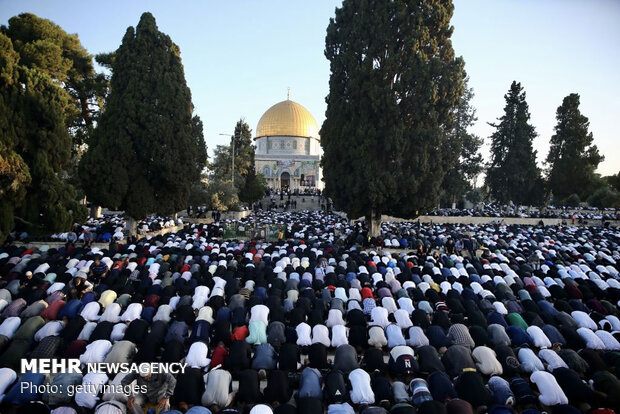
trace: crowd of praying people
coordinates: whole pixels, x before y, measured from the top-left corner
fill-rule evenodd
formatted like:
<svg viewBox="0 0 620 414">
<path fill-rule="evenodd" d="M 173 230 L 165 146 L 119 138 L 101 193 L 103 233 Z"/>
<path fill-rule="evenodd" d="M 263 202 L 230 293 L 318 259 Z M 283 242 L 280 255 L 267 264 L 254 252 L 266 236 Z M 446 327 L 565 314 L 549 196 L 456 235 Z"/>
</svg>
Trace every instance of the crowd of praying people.
<svg viewBox="0 0 620 414">
<path fill-rule="evenodd" d="M 244 225 L 286 224 L 287 230 L 278 241 L 220 239 L 222 223 L 188 224 L 181 231 L 115 244 L 113 250 L 74 242 L 55 247 L 5 243 L 0 249 L 0 413 L 117 414 L 153 412 L 173 414 L 244 413 L 256 414 L 321 413 L 406 414 L 615 413 L 620 405 L 620 272 L 620 231 L 614 227 L 524 226 L 382 223 L 380 237 L 371 237 L 366 225 L 323 211 L 289 212 L 257 211 L 241 221 Z M 187 363 L 183 373 L 116 374 L 19 372 L 21 359 L 76 358 L 82 363 Z M 145 392 L 131 394 L 87 388 L 75 393 L 24 391 L 24 383 L 60 385 L 104 384 L 144 386 Z"/>
<path fill-rule="evenodd" d="M 438 208 L 429 212 L 428 216 L 479 217 L 510 218 L 556 218 L 571 221 L 569 224 L 588 222 L 598 222 L 593 224 L 600 224 L 601 220 L 620 220 L 620 214 L 616 208 L 609 208 L 601 209 L 593 207 L 567 206 L 548 206 L 544 208 L 535 207 L 524 205 L 517 206 L 513 204 L 508 205 L 504 205 L 497 203 L 480 203 L 475 206 L 470 208 Z"/>
</svg>

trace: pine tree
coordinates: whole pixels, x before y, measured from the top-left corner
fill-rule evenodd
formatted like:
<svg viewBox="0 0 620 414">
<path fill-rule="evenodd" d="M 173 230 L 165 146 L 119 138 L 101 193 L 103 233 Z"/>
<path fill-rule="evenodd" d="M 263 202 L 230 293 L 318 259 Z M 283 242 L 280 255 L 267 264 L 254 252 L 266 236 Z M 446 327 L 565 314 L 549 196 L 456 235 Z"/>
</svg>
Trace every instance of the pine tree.
<svg viewBox="0 0 620 414">
<path fill-rule="evenodd" d="M 543 190 L 540 177 L 540 171 L 536 165 L 536 152 L 532 147 L 533 140 L 537 135 L 533 126 L 529 123 L 530 115 L 525 93 L 520 83 L 513 81 L 509 91 L 505 96 L 506 104 L 504 108 L 504 114 L 500 119 L 498 124 L 489 123 L 497 130 L 491 135 L 491 159 L 485 181 L 493 198 L 500 202 L 505 203 L 512 201 L 519 204 L 531 204 L 540 201 Z"/>
<path fill-rule="evenodd" d="M 455 57 L 450 39 L 453 29 L 450 22 L 454 7 L 451 1 L 364 0 L 360 1 L 344 0 L 327 29 L 325 54 L 330 63 L 331 72 L 327 102 L 326 119 L 321 130 L 321 142 L 324 152 L 322 162 L 326 193 L 333 198 L 337 208 L 344 210 L 352 217 L 366 216 L 373 234 L 378 234 L 378 220 L 382 213 L 411 218 L 419 210 L 430 208 L 436 204 L 444 174 L 449 164 L 458 158 L 458 153 L 445 151 L 456 108 L 463 90 L 463 60 Z"/>
<path fill-rule="evenodd" d="M 574 92 L 563 99 L 562 105 L 558 107 L 556 114 L 557 124 L 554 128 L 555 132 L 550 141 L 550 148 L 546 161 L 548 168 L 549 187 L 556 199 L 562 200 L 575 193 L 582 199 L 586 199 L 594 191 L 595 171 L 598 165 L 604 158 L 593 143 L 593 136 L 589 130 L 589 120 L 579 111 L 580 97 Z"/>
<path fill-rule="evenodd" d="M 186 84 L 179 48 L 171 41 L 170 37 L 158 30 L 154 17 L 149 13 L 143 13 L 137 28 L 129 27 L 112 61 L 111 93 L 107 96 L 106 108 L 94 133 L 91 145 L 80 163 L 80 172 L 88 197 L 97 204 L 124 210 L 130 218 L 139 219 L 151 213 L 169 215 L 186 208 L 191 184 L 199 179 L 207 158 L 201 122 L 197 116 L 192 116 L 193 108 L 190 91 Z"/>
</svg>

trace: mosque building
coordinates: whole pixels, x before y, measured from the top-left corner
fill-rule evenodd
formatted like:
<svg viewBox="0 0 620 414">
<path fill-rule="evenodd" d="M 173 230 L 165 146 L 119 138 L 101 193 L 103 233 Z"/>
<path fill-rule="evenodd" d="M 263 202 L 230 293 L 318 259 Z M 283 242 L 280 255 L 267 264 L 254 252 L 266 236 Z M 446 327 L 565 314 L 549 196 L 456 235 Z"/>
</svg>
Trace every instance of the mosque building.
<svg viewBox="0 0 620 414">
<path fill-rule="evenodd" d="M 303 191 L 305 189 L 322 189 L 320 161 L 322 151 L 320 146 L 319 129 L 316 121 L 310 112 L 300 104 L 288 99 L 272 106 L 263 114 L 258 123 L 254 140 L 256 145 L 255 158 L 255 170 L 263 174 L 269 187 L 273 189 L 286 189 Z"/>
</svg>

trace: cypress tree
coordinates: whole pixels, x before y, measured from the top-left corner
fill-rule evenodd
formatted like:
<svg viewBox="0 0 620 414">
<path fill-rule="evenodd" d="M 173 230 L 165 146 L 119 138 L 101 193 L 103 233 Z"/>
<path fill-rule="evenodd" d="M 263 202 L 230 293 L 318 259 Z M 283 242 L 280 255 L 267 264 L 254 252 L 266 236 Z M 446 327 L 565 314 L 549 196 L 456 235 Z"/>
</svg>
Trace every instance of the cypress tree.
<svg viewBox="0 0 620 414">
<path fill-rule="evenodd" d="M 593 145 L 593 136 L 589 130 L 589 119 L 579 111 L 580 98 L 578 94 L 574 93 L 565 97 L 562 103 L 557 109 L 556 114 L 557 124 L 554 128 L 555 132 L 550 141 L 550 148 L 547 158 L 549 187 L 556 199 L 561 200 L 575 193 L 582 199 L 586 199 L 594 190 L 593 186 L 596 179 L 594 172 L 604 157 L 600 155 L 596 145 Z"/>
<path fill-rule="evenodd" d="M 344 210 L 352 217 L 366 216 L 372 234 L 378 234 L 378 220 L 382 214 L 409 217 L 436 204 L 446 167 L 460 155 L 445 150 L 456 107 L 463 90 L 463 60 L 455 57 L 450 38 L 453 31 L 450 22 L 454 7 L 451 1 L 360 0 L 344 0 L 327 29 L 325 54 L 330 63 L 331 72 L 327 102 L 326 119 L 321 130 L 321 142 L 324 152 L 322 163 L 326 193 L 333 198 L 337 208 Z"/>
<path fill-rule="evenodd" d="M 490 123 L 496 130 L 491 136 L 491 159 L 485 181 L 493 198 L 500 202 L 505 203 L 512 201 L 518 204 L 529 204 L 540 201 L 543 190 L 540 177 L 540 171 L 536 165 L 536 152 L 532 147 L 533 140 L 537 135 L 533 126 L 529 123 L 530 115 L 525 92 L 519 83 L 514 80 L 505 98 L 506 104 L 504 108 L 504 114 L 497 124 Z"/>
<path fill-rule="evenodd" d="M 159 31 L 154 18 L 150 13 L 144 13 L 136 28 L 128 28 L 119 47 L 110 62 L 112 68 L 111 91 L 106 100 L 106 108 L 94 133 L 91 145 L 80 163 L 80 174 L 88 197 L 97 204 L 124 210 L 130 218 L 139 219 L 151 213 L 169 215 L 187 207 L 191 184 L 199 179 L 207 158 L 201 122 L 193 113 L 190 90 L 187 86 L 178 46 L 172 42 L 169 36 Z"/>
<path fill-rule="evenodd" d="M 478 175 L 482 172 L 483 166 L 483 162 L 480 150 L 483 140 L 477 136 L 468 132 L 468 130 L 476 121 L 475 109 L 471 105 L 471 100 L 474 95 L 472 89 L 467 87 L 468 81 L 468 77 L 464 81 L 464 92 L 455 113 L 455 120 L 453 129 L 450 136 L 450 150 L 460 154 L 459 158 L 447 171 L 442 184 L 442 204 L 446 205 L 451 204 L 462 198 L 471 189 Z"/>
<path fill-rule="evenodd" d="M 233 135 L 231 136 L 229 146 L 218 145 L 214 153 L 214 159 L 211 168 L 214 175 L 222 180 L 230 180 L 232 175 L 232 151 L 234 147 L 235 182 L 235 186 L 239 191 L 244 188 L 245 180 L 254 164 L 255 148 L 252 141 L 252 133 L 250 127 L 244 119 L 240 119 L 235 126 Z"/>
</svg>

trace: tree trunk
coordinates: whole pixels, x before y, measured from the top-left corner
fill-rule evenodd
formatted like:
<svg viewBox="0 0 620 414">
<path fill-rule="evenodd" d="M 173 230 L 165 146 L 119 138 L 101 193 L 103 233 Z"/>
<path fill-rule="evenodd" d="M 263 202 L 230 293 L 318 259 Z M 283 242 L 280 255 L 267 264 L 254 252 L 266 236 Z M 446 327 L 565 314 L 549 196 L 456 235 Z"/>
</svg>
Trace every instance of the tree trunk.
<svg viewBox="0 0 620 414">
<path fill-rule="evenodd" d="M 380 235 L 380 230 L 381 214 L 375 210 L 371 210 L 370 214 L 366 215 L 365 219 L 368 225 L 369 233 L 370 237 L 376 237 Z"/>
<path fill-rule="evenodd" d="M 137 233 L 137 225 L 136 220 L 132 217 L 127 217 L 126 219 L 126 223 L 125 228 L 127 232 L 128 237 L 135 236 Z"/>
<path fill-rule="evenodd" d="M 92 218 L 99 219 L 101 216 L 102 210 L 101 206 L 97 205 L 92 205 L 90 211 L 90 215 Z"/>
</svg>

